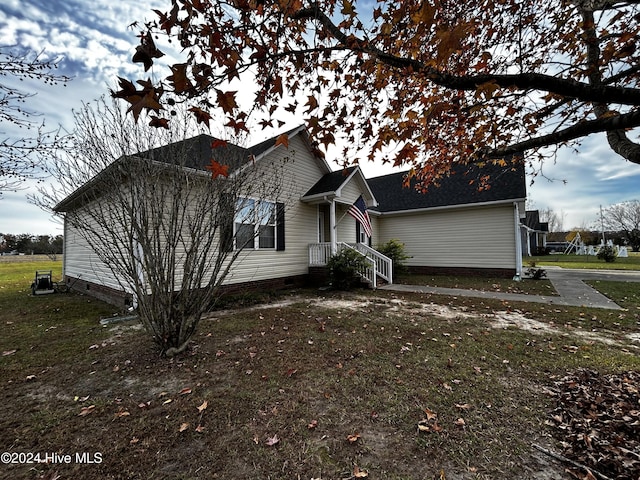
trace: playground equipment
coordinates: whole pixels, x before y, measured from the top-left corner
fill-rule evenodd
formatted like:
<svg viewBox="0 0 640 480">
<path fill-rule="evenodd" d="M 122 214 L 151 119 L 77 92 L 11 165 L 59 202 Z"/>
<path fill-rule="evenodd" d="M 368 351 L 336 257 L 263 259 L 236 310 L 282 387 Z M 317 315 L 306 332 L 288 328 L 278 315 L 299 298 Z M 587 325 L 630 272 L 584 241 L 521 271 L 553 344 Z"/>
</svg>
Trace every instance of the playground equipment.
<svg viewBox="0 0 640 480">
<path fill-rule="evenodd" d="M 591 245 L 587 246 L 581 238 L 579 232 L 576 232 L 575 236 L 569 243 L 564 252 L 566 254 L 570 253 L 574 250 L 577 255 L 597 255 L 599 250 L 606 244 L 602 239 L 600 245 L 595 246 Z M 617 257 L 623 258 L 624 257 L 628 257 L 628 251 L 626 246 L 622 246 L 614 245 L 612 240 L 607 240 L 606 245 L 614 249 Z"/>
</svg>

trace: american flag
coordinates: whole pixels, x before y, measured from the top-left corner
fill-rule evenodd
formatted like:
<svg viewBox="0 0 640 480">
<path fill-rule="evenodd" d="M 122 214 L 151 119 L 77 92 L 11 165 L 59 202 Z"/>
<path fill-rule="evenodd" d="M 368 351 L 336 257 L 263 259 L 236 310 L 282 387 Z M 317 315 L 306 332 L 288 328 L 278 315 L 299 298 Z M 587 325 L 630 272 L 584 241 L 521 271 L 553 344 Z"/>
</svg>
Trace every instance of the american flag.
<svg viewBox="0 0 640 480">
<path fill-rule="evenodd" d="M 349 208 L 348 213 L 358 221 L 359 221 L 367 236 L 372 237 L 372 229 L 369 216 L 367 211 L 367 207 L 362 195 L 360 195 L 353 205 Z"/>
</svg>

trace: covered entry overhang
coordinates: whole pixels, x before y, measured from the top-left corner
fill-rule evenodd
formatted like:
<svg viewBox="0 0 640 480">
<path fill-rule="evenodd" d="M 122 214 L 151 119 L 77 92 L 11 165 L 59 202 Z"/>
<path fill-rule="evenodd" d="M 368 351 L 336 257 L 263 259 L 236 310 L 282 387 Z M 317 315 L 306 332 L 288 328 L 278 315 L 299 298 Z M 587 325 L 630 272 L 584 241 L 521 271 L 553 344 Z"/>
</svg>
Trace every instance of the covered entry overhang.
<svg viewBox="0 0 640 480">
<path fill-rule="evenodd" d="M 379 206 L 360 168 L 356 166 L 326 174 L 301 198 L 302 202 L 317 206 L 317 243 L 309 244 L 309 266 L 325 266 L 329 258 L 345 248 L 352 248 L 358 251 L 368 259 L 371 267 L 367 272 L 362 272 L 363 277 L 367 278 L 375 288 L 377 277 L 381 277 L 385 281 L 392 283 L 392 261 L 361 241 L 356 234 L 358 223 L 348 213 L 349 208 L 362 196 L 367 208 Z"/>
<path fill-rule="evenodd" d="M 357 166 L 325 174 L 306 194 L 301 197 L 301 201 L 308 204 L 318 206 L 318 244 L 324 243 L 328 244 L 331 254 L 336 254 L 338 242 L 348 240 L 338 238 L 338 225 L 344 216 L 347 209 L 362 195 L 368 208 L 377 206 L 378 204 L 360 168 Z"/>
</svg>

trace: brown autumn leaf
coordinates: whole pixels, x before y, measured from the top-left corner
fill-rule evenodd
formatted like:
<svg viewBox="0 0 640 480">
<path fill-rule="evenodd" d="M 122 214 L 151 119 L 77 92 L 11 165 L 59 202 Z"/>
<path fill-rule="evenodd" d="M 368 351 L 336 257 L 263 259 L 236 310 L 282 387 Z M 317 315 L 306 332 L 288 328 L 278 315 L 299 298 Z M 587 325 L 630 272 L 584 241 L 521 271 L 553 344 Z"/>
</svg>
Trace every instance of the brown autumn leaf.
<svg viewBox="0 0 640 480">
<path fill-rule="evenodd" d="M 191 90 L 193 86 L 187 75 L 187 70 L 188 64 L 184 63 L 176 64 L 170 66 L 171 72 L 172 70 L 172 75 L 168 76 L 166 80 L 170 81 L 173 86 L 175 92 L 179 94 Z"/>
<path fill-rule="evenodd" d="M 362 470 L 356 465 L 355 464 L 353 471 L 353 478 L 368 478 L 368 472 L 364 470 Z"/>
<path fill-rule="evenodd" d="M 18 350 L 15 349 L 11 350 L 3 351 L 2 356 L 7 356 L 15 354 L 17 351 Z"/>
<path fill-rule="evenodd" d="M 77 415 L 80 416 L 86 416 L 94 412 L 95 410 L 95 405 L 89 405 L 91 406 L 83 407 L 82 406 L 80 413 Z"/>
<path fill-rule="evenodd" d="M 360 434 L 356 432 L 356 433 L 348 435 L 347 438 L 347 440 L 351 443 L 356 443 L 361 437 L 361 435 Z"/>
<path fill-rule="evenodd" d="M 232 114 L 238 107 L 235 97 L 236 97 L 237 91 L 230 91 L 224 92 L 218 89 L 215 89 L 218 105 L 222 108 L 224 112 L 228 114 Z"/>
<path fill-rule="evenodd" d="M 157 112 L 163 108 L 159 103 L 157 93 L 153 89 L 146 92 L 143 91 L 144 95 L 135 95 L 124 98 L 131 104 L 127 112 L 132 112 L 135 120 L 137 121 L 142 110 L 152 110 Z"/>
<path fill-rule="evenodd" d="M 438 424 L 437 420 L 430 420 L 424 419 L 418 422 L 418 432 L 425 432 L 432 433 L 430 432 L 439 433 L 444 429 Z"/>
<path fill-rule="evenodd" d="M 158 128 L 162 128 L 169 129 L 169 120 L 165 118 L 158 117 L 154 115 L 150 115 L 151 120 L 148 125 L 154 127 Z"/>
<path fill-rule="evenodd" d="M 135 63 L 143 63 L 145 72 L 153 65 L 153 58 L 161 58 L 164 54 L 156 48 L 152 35 L 148 33 L 140 35 L 141 43 L 136 47 L 136 51 L 131 60 Z"/>
<path fill-rule="evenodd" d="M 427 416 L 427 420 L 432 420 L 437 418 L 437 414 L 428 408 L 425 408 L 424 411 L 425 412 Z"/>
<path fill-rule="evenodd" d="M 274 446 L 278 444 L 280 441 L 276 433 L 273 437 L 268 437 L 266 441 L 266 445 L 270 446 Z"/>
<path fill-rule="evenodd" d="M 309 430 L 313 430 L 313 429 L 317 428 L 318 424 L 318 421 L 315 419 L 314 418 L 307 426 L 307 427 Z"/>
<path fill-rule="evenodd" d="M 277 137 L 275 144 L 275 147 L 282 145 L 286 148 L 288 149 L 289 145 L 289 141 L 288 136 L 287 134 L 282 134 Z"/>
<path fill-rule="evenodd" d="M 195 428 L 196 433 L 203 433 L 205 429 L 205 427 L 200 424 Z"/>
<path fill-rule="evenodd" d="M 225 177 L 225 178 L 229 176 L 228 168 L 229 169 L 228 165 L 222 165 L 212 158 L 209 165 L 204 168 L 211 171 L 211 178 L 215 180 L 219 176 Z"/>
<path fill-rule="evenodd" d="M 209 123 L 212 118 L 210 114 L 204 110 L 198 107 L 191 107 L 188 111 L 192 112 L 194 115 L 198 124 L 201 123 L 206 124 L 208 128 L 209 127 Z"/>
<path fill-rule="evenodd" d="M 180 395 L 184 395 L 191 394 L 192 392 L 191 388 L 187 387 L 184 387 L 179 393 Z"/>
<path fill-rule="evenodd" d="M 201 413 L 208 407 L 208 403 L 205 399 L 201 405 L 197 407 L 198 411 Z"/>
<path fill-rule="evenodd" d="M 183 432 L 187 430 L 189 428 L 190 424 L 186 422 L 185 422 L 181 424 L 179 428 L 179 432 Z"/>
</svg>

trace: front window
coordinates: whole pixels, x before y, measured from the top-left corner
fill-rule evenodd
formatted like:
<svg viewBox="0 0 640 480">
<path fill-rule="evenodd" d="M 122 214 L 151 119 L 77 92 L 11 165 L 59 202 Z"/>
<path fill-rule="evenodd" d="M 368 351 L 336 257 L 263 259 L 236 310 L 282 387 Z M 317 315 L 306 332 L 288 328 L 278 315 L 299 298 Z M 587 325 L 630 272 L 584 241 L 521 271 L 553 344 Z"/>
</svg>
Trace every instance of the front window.
<svg viewBox="0 0 640 480">
<path fill-rule="evenodd" d="M 276 207 L 275 203 L 261 200 L 257 200 L 245 198 L 239 198 L 237 205 L 237 212 L 234 223 L 235 225 L 235 240 L 237 249 L 249 248 L 272 249 L 276 247 Z"/>
</svg>

